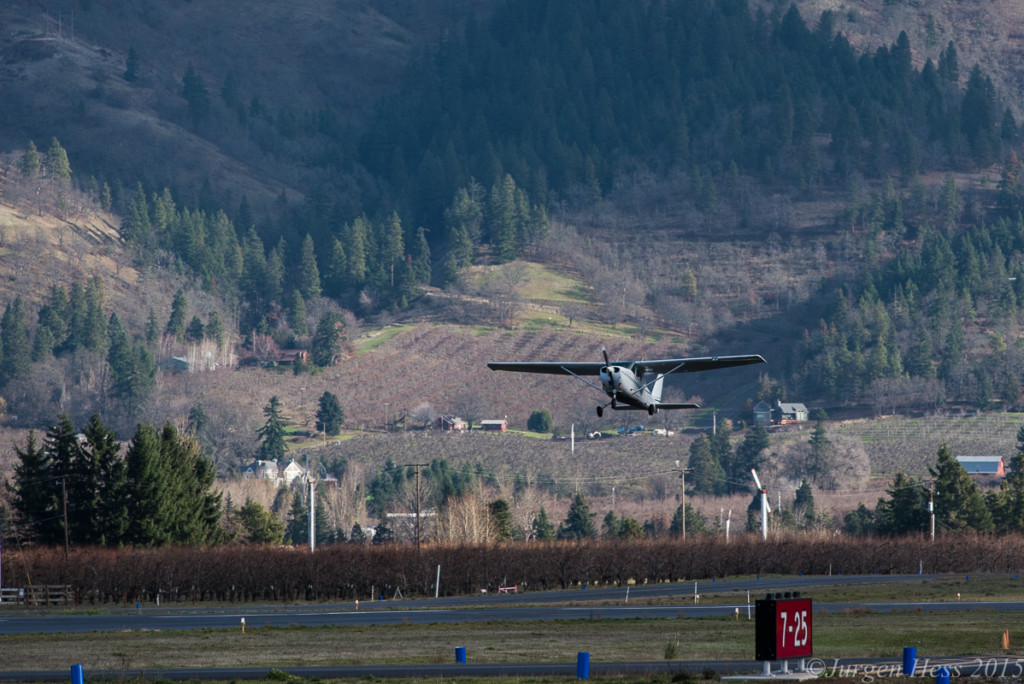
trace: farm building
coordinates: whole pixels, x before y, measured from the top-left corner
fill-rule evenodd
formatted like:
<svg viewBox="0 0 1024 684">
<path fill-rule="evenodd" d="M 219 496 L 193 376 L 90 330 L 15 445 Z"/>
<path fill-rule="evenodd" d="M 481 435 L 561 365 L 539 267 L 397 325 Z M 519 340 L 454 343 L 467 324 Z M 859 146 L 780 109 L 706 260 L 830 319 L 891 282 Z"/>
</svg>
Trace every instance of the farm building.
<svg viewBox="0 0 1024 684">
<path fill-rule="evenodd" d="M 957 456 L 956 459 L 965 469 L 970 475 L 984 475 L 1001 477 L 1005 476 L 1005 467 L 1001 456 Z"/>
<path fill-rule="evenodd" d="M 305 469 L 291 458 L 287 463 L 274 461 L 257 460 L 242 470 L 243 477 L 247 478 L 266 479 L 278 481 L 283 480 L 285 485 L 289 485 L 297 478 L 303 476 Z"/>
<path fill-rule="evenodd" d="M 771 408 L 769 404 L 763 401 L 759 401 L 753 408 L 753 420 L 754 424 L 766 427 L 771 424 Z"/>
<path fill-rule="evenodd" d="M 451 431 L 460 431 L 468 429 L 468 425 L 466 421 L 456 416 L 448 414 L 440 416 L 436 419 L 434 425 L 435 429 Z"/>
<path fill-rule="evenodd" d="M 800 422 L 806 422 L 808 419 L 808 410 L 804 404 L 800 403 L 784 403 L 778 400 L 776 406 L 773 410 L 772 415 L 772 422 L 778 425 L 782 425 Z"/>
<path fill-rule="evenodd" d="M 508 423 L 507 419 L 503 419 L 499 420 L 485 420 L 481 421 L 481 426 L 484 431 L 507 431 L 508 427 Z"/>
</svg>

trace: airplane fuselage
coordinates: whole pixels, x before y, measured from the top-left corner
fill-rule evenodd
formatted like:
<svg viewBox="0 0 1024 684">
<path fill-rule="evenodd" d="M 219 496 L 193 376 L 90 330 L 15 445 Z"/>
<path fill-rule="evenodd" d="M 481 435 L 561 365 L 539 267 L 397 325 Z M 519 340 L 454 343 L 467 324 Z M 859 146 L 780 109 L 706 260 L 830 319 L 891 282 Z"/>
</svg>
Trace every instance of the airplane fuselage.
<svg viewBox="0 0 1024 684">
<path fill-rule="evenodd" d="M 632 370 L 623 366 L 611 365 L 600 368 L 599 376 L 603 390 L 612 399 L 611 408 L 618 410 L 645 410 L 653 414 L 657 409 L 657 402 L 649 386 L 644 383 Z"/>
</svg>

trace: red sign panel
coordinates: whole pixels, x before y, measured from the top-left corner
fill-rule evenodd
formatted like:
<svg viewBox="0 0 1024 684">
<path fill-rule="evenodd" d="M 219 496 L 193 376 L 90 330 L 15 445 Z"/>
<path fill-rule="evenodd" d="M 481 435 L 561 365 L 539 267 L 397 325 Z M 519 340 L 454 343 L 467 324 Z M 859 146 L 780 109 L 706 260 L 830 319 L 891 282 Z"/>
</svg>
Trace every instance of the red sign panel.
<svg viewBox="0 0 1024 684">
<path fill-rule="evenodd" d="M 768 598 L 756 601 L 756 659 L 764 661 L 772 661 L 782 659 L 807 657 L 812 655 L 812 600 L 800 598 L 783 598 L 779 594 L 780 598 Z"/>
<path fill-rule="evenodd" d="M 812 656 L 812 603 L 810 599 L 793 599 L 776 601 L 776 658 L 782 659 Z"/>
</svg>

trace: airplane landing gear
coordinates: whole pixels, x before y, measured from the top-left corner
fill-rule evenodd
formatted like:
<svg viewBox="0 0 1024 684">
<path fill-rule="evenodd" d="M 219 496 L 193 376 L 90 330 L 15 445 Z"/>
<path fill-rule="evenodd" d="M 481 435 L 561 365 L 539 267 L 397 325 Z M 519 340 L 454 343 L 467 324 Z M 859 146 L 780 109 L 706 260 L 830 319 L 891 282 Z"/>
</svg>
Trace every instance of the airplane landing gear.
<svg viewBox="0 0 1024 684">
<path fill-rule="evenodd" d="M 650 416 L 654 416 L 657 411 L 657 409 L 656 405 L 651 404 L 648 408 L 648 412 Z"/>
<path fill-rule="evenodd" d="M 603 416 L 603 407 L 599 405 L 596 409 L 597 417 L 599 417 L 599 418 Z"/>
</svg>

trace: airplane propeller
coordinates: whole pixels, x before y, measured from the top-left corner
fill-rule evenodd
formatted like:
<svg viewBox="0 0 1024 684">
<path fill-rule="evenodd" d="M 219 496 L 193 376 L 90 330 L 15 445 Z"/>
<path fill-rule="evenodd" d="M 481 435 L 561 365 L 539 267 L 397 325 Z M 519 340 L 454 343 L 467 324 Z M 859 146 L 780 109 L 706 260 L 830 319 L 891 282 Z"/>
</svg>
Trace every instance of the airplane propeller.
<svg viewBox="0 0 1024 684">
<path fill-rule="evenodd" d="M 600 419 L 603 415 L 604 408 L 610 405 L 614 408 L 616 400 L 617 391 L 612 391 L 611 401 L 603 405 L 599 405 L 597 408 L 597 415 Z M 611 363 L 608 355 L 606 347 L 602 346 L 602 353 L 606 368 L 610 367 Z"/>
</svg>

